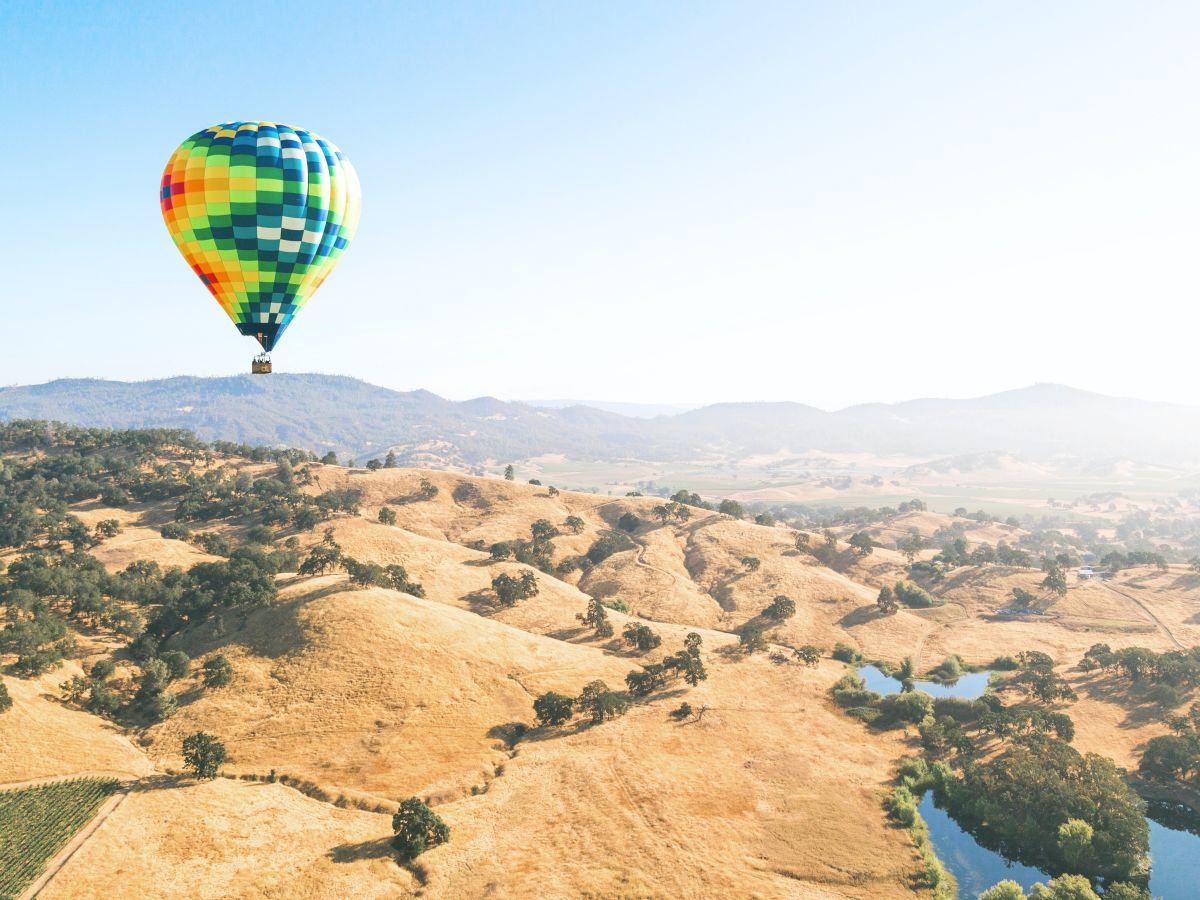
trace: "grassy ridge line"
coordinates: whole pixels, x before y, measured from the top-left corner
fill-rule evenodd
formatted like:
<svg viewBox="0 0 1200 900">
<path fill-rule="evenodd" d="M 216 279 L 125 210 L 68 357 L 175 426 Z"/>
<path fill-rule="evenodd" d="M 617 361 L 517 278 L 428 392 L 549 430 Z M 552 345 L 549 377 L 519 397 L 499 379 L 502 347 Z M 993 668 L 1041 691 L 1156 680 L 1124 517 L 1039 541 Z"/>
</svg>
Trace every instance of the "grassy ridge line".
<svg viewBox="0 0 1200 900">
<path fill-rule="evenodd" d="M 47 864 L 92 817 L 119 783 L 114 779 L 88 779 L 84 778 L 58 782 L 20 789 L 0 791 L 0 900 L 12 900 L 37 879 Z"/>
</svg>

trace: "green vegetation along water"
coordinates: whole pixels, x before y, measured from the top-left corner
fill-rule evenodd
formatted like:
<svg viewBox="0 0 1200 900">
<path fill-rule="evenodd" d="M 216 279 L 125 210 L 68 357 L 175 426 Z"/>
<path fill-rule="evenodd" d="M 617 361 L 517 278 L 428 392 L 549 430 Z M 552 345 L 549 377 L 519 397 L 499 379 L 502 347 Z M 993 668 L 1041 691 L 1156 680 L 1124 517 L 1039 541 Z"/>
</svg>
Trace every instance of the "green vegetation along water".
<svg viewBox="0 0 1200 900">
<path fill-rule="evenodd" d="M 983 846 L 945 811 L 935 804 L 933 792 L 928 791 L 917 808 L 928 827 L 931 842 L 939 858 L 958 883 L 959 895 L 964 900 L 976 897 L 980 892 L 1005 879 L 1015 881 L 1028 891 L 1035 882 L 1047 882 L 1051 875 L 1038 869 L 1008 859 L 1001 853 Z M 1149 888 L 1152 896 L 1164 900 L 1193 900 L 1200 895 L 1200 816 L 1173 804 L 1150 802 L 1148 810 L 1152 867 Z"/>
</svg>

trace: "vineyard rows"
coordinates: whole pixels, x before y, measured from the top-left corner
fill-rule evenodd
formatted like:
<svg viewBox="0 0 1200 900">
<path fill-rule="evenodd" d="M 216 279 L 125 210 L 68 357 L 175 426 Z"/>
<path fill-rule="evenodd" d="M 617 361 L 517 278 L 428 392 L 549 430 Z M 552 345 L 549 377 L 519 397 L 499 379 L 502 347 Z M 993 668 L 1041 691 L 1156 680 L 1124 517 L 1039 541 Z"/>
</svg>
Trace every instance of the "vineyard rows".
<svg viewBox="0 0 1200 900">
<path fill-rule="evenodd" d="M 112 779 L 81 778 L 21 789 L 0 792 L 0 900 L 12 900 L 41 874 L 49 860 L 89 821 L 118 784 Z"/>
</svg>

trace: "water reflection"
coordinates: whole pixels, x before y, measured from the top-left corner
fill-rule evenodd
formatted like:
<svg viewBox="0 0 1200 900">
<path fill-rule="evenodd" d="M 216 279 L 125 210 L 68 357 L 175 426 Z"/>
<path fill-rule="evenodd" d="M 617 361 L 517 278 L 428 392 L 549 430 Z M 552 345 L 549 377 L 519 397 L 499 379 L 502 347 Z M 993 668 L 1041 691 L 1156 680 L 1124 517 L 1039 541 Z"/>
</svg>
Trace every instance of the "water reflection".
<svg viewBox="0 0 1200 900">
<path fill-rule="evenodd" d="M 1178 898 L 1194 898 L 1200 895 L 1200 816 L 1185 807 L 1158 801 L 1150 801 L 1147 812 L 1150 828 L 1150 844 L 1152 868 L 1149 886 L 1152 896 L 1170 900 Z"/>
<path fill-rule="evenodd" d="M 961 899 L 973 898 L 998 882 L 1005 879 L 1017 881 L 1027 892 L 1035 882 L 1046 882 L 1052 876 L 1035 868 L 1007 860 L 1002 854 L 982 846 L 944 811 L 936 806 L 932 792 L 928 792 L 919 805 L 919 812 L 926 821 L 933 847 L 947 869 L 957 880 Z M 1200 893 L 1200 816 L 1178 805 L 1150 802 L 1148 811 L 1152 868 L 1149 886 L 1152 896 L 1164 900 L 1194 900 Z"/>
<path fill-rule="evenodd" d="M 930 681 L 915 681 L 915 688 L 934 697 L 958 697 L 966 699 L 976 699 L 982 696 L 987 687 L 990 672 L 965 673 L 953 683 L 942 683 Z M 864 680 L 867 689 L 882 694 L 892 694 L 901 692 L 903 684 L 900 680 L 885 674 L 874 665 L 865 665 L 858 669 L 858 673 Z"/>
</svg>

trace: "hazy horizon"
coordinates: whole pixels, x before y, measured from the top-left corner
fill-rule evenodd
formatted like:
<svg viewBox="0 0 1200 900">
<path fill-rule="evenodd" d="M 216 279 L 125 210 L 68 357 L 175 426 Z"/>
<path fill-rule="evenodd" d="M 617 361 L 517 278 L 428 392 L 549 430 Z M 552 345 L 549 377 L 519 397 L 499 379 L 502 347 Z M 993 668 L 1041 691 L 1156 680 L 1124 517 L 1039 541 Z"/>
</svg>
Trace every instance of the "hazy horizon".
<svg viewBox="0 0 1200 900">
<path fill-rule="evenodd" d="M 280 376 L 290 375 L 353 379 L 375 386 L 403 392 L 428 392 L 448 401 L 457 402 L 490 399 L 548 409 L 558 409 L 576 405 L 587 406 L 638 418 L 677 414 L 719 404 L 794 403 L 827 412 L 836 412 L 857 407 L 877 405 L 890 406 L 926 401 L 967 401 L 1043 388 L 1053 388 L 1122 400 L 1196 408 L 1199 404 L 1148 396 L 1139 396 L 1091 391 L 1074 385 L 1054 382 L 1038 382 L 1001 388 L 995 391 L 968 394 L 948 393 L 920 395 L 891 400 L 868 399 L 836 406 L 824 406 L 801 397 L 785 397 L 770 399 L 750 397 L 737 397 L 721 400 L 624 399 L 619 397 L 579 398 L 537 398 L 505 396 L 487 390 L 459 395 L 449 395 L 420 385 L 410 388 L 393 388 L 350 373 L 309 371 L 305 372 L 275 372 Z M 0 385 L 0 390 L 41 386 L 60 381 L 99 381 L 129 384 L 156 382 L 179 378 L 201 378 L 254 377 L 242 372 L 207 375 L 189 373 L 124 379 L 90 375 L 64 376 L 33 383 L 15 383 Z"/>
</svg>

